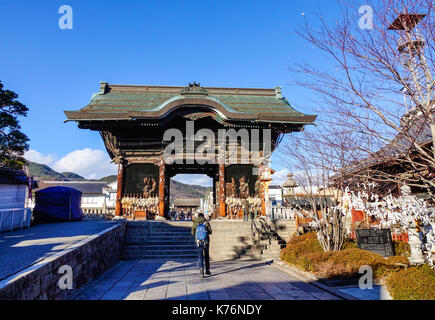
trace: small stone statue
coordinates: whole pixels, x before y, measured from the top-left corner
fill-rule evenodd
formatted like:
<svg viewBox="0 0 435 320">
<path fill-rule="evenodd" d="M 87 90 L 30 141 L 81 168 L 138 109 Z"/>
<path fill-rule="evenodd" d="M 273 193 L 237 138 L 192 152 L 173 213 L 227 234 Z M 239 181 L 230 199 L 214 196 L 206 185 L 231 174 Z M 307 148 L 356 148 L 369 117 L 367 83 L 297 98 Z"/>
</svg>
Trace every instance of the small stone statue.
<svg viewBox="0 0 435 320">
<path fill-rule="evenodd" d="M 245 198 L 249 197 L 249 179 L 246 183 L 246 179 L 243 175 L 239 180 L 239 197 L 241 198 Z"/>
</svg>

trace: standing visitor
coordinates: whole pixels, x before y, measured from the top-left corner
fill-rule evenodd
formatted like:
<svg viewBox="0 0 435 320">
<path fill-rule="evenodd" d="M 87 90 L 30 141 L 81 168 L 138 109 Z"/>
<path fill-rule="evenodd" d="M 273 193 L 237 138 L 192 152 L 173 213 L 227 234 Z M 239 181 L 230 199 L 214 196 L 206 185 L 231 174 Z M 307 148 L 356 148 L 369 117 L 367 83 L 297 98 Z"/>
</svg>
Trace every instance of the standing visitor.
<svg viewBox="0 0 435 320">
<path fill-rule="evenodd" d="M 255 210 L 256 210 L 254 206 L 252 205 L 250 206 L 249 207 L 249 212 L 251 219 L 252 222 L 254 220 L 256 215 Z"/>
<path fill-rule="evenodd" d="M 248 206 L 246 201 L 243 201 L 242 207 L 243 213 L 243 221 L 248 221 Z"/>
<path fill-rule="evenodd" d="M 209 246 L 210 240 L 209 235 L 212 234 L 212 229 L 210 223 L 204 218 L 204 214 L 202 212 L 198 214 L 198 218 L 194 220 L 191 232 L 192 235 L 195 235 L 195 240 L 198 251 L 198 265 L 200 269 L 200 273 L 204 278 L 204 259 L 205 261 L 205 274 L 211 275 L 210 269 Z"/>
</svg>

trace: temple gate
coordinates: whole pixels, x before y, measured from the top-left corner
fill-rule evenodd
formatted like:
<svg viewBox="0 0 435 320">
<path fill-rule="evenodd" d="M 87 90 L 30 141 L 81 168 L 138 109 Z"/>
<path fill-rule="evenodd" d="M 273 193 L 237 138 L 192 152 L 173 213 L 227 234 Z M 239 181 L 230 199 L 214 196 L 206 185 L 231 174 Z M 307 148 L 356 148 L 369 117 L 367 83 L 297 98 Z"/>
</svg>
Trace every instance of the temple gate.
<svg viewBox="0 0 435 320">
<path fill-rule="evenodd" d="M 284 134 L 303 130 L 305 125 L 313 123 L 316 116 L 303 114 L 293 109 L 287 100 L 281 96 L 281 88 L 269 89 L 226 88 L 202 87 L 194 82 L 187 87 L 116 85 L 100 82 L 100 92 L 94 94 L 89 104 L 78 111 L 65 111 L 68 120 L 77 122 L 79 128 L 99 131 L 111 160 L 118 164 L 118 185 L 115 214 L 148 218 L 167 218 L 169 207 L 169 182 L 171 177 L 181 173 L 204 173 L 213 179 L 214 218 L 239 218 L 244 206 L 265 215 L 265 198 L 270 172 L 267 166 L 271 154 L 278 145 Z"/>
</svg>

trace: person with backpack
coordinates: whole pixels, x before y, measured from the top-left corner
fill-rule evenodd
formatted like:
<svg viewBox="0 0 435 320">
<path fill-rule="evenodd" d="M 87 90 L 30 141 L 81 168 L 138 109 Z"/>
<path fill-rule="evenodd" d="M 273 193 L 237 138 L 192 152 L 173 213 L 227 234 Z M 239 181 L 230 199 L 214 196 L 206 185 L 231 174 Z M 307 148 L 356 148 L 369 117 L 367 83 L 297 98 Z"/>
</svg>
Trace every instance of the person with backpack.
<svg viewBox="0 0 435 320">
<path fill-rule="evenodd" d="M 200 273 L 204 278 L 204 259 L 205 261 L 205 275 L 211 275 L 210 269 L 209 246 L 210 239 L 209 235 L 212 234 L 212 229 L 210 224 L 204 217 L 204 213 L 199 213 L 197 218 L 194 220 L 191 232 L 192 235 L 195 235 L 195 241 L 198 251 L 198 264 L 200 269 Z"/>
</svg>

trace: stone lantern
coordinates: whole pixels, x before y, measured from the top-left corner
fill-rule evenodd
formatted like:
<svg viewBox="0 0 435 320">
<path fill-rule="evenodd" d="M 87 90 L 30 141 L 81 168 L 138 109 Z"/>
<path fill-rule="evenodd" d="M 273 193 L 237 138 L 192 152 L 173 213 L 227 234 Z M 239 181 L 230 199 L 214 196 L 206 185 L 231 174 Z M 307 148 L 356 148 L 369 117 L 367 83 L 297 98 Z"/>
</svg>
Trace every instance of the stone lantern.
<svg viewBox="0 0 435 320">
<path fill-rule="evenodd" d="M 286 201 L 284 196 L 294 195 L 295 193 L 294 191 L 297 186 L 298 188 L 298 184 L 293 180 L 293 176 L 290 172 L 287 176 L 287 181 L 283 184 L 282 185 L 283 195 L 282 193 L 283 202 L 285 205 L 289 205 L 288 201 L 287 199 Z"/>
</svg>

